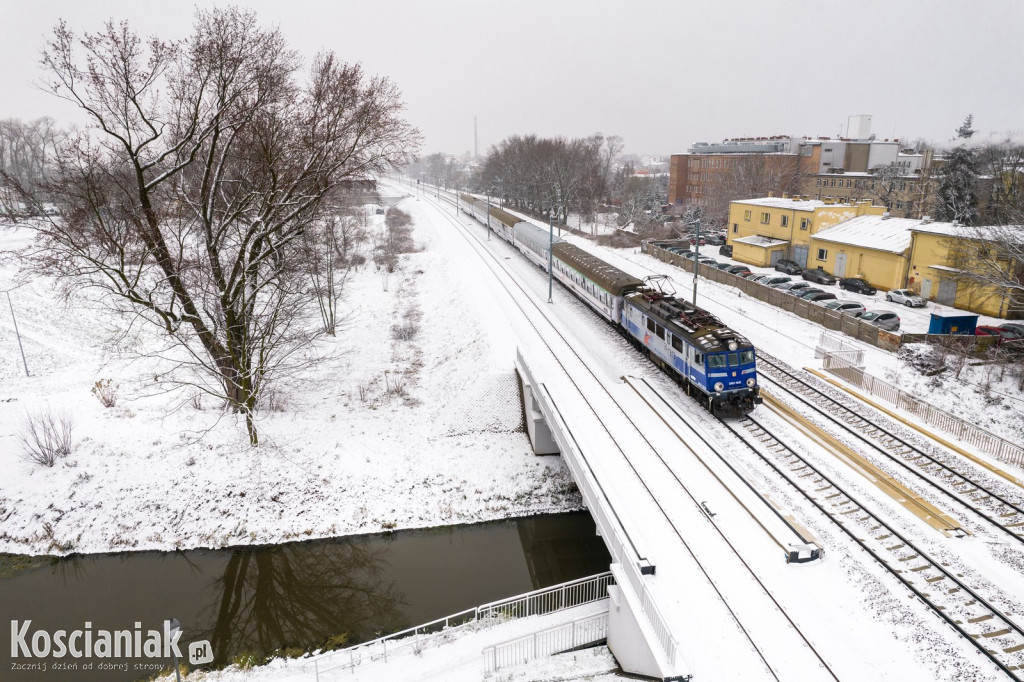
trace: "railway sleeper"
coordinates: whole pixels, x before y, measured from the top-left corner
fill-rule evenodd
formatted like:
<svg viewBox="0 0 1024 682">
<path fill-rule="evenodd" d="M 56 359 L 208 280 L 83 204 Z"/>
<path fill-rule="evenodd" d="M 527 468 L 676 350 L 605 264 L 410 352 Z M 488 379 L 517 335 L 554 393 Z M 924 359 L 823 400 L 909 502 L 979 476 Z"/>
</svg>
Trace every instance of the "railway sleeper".
<svg viewBox="0 0 1024 682">
<path fill-rule="evenodd" d="M 1013 646 L 1002 649 L 1004 653 L 1014 653 L 1018 651 L 1024 650 L 1024 644 L 1018 644 Z"/>
<path fill-rule="evenodd" d="M 983 615 L 973 618 L 968 619 L 968 623 L 976 623 L 981 622 L 992 619 L 993 617 L 992 613 L 988 613 Z M 968 604 L 973 604 L 973 601 Z"/>
</svg>

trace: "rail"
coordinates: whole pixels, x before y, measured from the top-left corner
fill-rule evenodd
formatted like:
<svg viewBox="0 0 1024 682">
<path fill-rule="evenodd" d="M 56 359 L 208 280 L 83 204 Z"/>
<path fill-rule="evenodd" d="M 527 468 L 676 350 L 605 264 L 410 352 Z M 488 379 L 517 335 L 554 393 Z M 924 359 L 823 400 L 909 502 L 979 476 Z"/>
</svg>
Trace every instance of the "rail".
<svg viewBox="0 0 1024 682">
<path fill-rule="evenodd" d="M 483 650 L 486 673 L 492 673 L 502 668 L 529 662 L 535 659 L 584 646 L 598 643 L 607 638 L 608 610 L 606 609 L 598 613 L 540 631 L 515 639 L 488 647 Z"/>
<path fill-rule="evenodd" d="M 310 660 L 315 678 L 319 682 L 321 675 L 352 669 L 363 663 L 378 660 L 387 661 L 388 656 L 410 648 L 418 652 L 427 644 L 440 637 L 448 635 L 451 628 L 460 627 L 486 619 L 492 621 L 544 614 L 597 601 L 607 597 L 607 587 L 615 582 L 610 571 L 485 604 L 347 648 L 318 655 Z"/>
<path fill-rule="evenodd" d="M 881 399 L 922 419 L 929 425 L 946 432 L 959 440 L 993 456 L 999 460 L 1019 466 L 1024 466 L 1024 448 L 989 431 L 916 397 L 889 383 L 874 376 L 840 356 L 830 353 L 825 356 L 823 369 L 836 376 Z"/>
</svg>

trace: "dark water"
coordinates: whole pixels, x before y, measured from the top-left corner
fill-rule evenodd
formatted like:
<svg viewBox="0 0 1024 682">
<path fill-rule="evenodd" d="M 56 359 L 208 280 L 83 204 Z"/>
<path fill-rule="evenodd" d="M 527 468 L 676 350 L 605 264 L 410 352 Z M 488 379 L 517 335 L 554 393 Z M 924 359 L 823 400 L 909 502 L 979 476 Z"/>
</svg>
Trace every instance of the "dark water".
<svg viewBox="0 0 1024 682">
<path fill-rule="evenodd" d="M 25 639 L 31 649 L 33 632 L 84 631 L 76 645 L 80 649 L 86 632 L 98 640 L 100 630 L 134 632 L 139 622 L 143 644 L 149 630 L 162 631 L 164 619 L 178 618 L 184 632 L 178 645 L 186 658 L 190 641 L 209 640 L 217 666 L 246 651 L 265 655 L 281 647 L 312 648 L 343 632 L 355 642 L 442 617 L 476 605 L 607 570 L 609 557 L 587 513 L 542 516 L 458 527 L 234 549 L 89 555 L 56 560 L 0 556 L 0 680 L 43 682 L 146 679 L 157 671 L 147 667 L 170 667 L 171 659 L 139 656 L 112 658 L 82 657 L 12 658 L 12 621 L 32 621 Z M 46 663 L 47 670 L 16 670 L 18 663 Z M 54 663 L 77 664 L 76 670 L 54 670 Z M 110 670 L 111 662 L 128 670 Z"/>
</svg>

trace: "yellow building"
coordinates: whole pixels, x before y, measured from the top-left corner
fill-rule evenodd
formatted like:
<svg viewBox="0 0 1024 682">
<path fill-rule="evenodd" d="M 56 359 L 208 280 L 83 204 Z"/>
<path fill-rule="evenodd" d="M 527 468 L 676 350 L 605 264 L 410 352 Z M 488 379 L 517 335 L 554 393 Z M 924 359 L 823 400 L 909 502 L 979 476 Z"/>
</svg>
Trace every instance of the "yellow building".
<svg viewBox="0 0 1024 682">
<path fill-rule="evenodd" d="M 920 223 L 912 229 L 913 236 L 909 260 L 907 286 L 919 292 L 921 296 L 936 303 L 995 317 L 1006 318 L 1011 312 L 1011 293 L 1003 287 L 985 286 L 965 280 L 957 275 L 961 272 L 953 266 L 952 244 L 953 240 L 968 239 L 984 243 L 974 235 L 983 234 L 983 227 L 979 233 L 972 228 L 969 232 L 962 226 L 946 223 L 923 221 L 914 221 Z"/>
<path fill-rule="evenodd" d="M 809 267 L 819 267 L 837 277 L 859 277 L 865 279 L 873 286 L 881 290 L 902 288 L 907 280 L 908 263 L 912 239 L 912 228 L 922 221 L 899 218 L 892 218 L 886 215 L 861 215 L 818 232 L 812 236 Z"/>
<path fill-rule="evenodd" d="M 865 202 L 854 205 L 796 198 L 765 198 L 731 202 L 726 242 L 733 246 L 733 259 L 757 266 L 770 266 L 782 258 L 794 260 L 803 267 L 815 267 L 810 256 L 812 235 L 844 221 L 864 215 L 883 215 L 885 208 Z"/>
</svg>

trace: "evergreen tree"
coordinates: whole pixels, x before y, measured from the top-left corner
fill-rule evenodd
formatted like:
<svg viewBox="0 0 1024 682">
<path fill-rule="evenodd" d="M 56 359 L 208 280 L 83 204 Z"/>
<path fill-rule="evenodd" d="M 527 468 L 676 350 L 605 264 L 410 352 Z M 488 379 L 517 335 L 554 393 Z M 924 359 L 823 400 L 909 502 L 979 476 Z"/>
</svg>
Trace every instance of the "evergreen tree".
<svg viewBox="0 0 1024 682">
<path fill-rule="evenodd" d="M 938 190 L 938 219 L 949 222 L 955 221 L 968 225 L 973 224 L 979 219 L 977 189 L 979 161 L 977 151 L 966 147 L 966 143 L 974 134 L 972 115 L 968 115 L 961 126 L 956 130 L 957 135 L 956 139 L 962 142 L 949 153 L 942 169 Z"/>
</svg>

